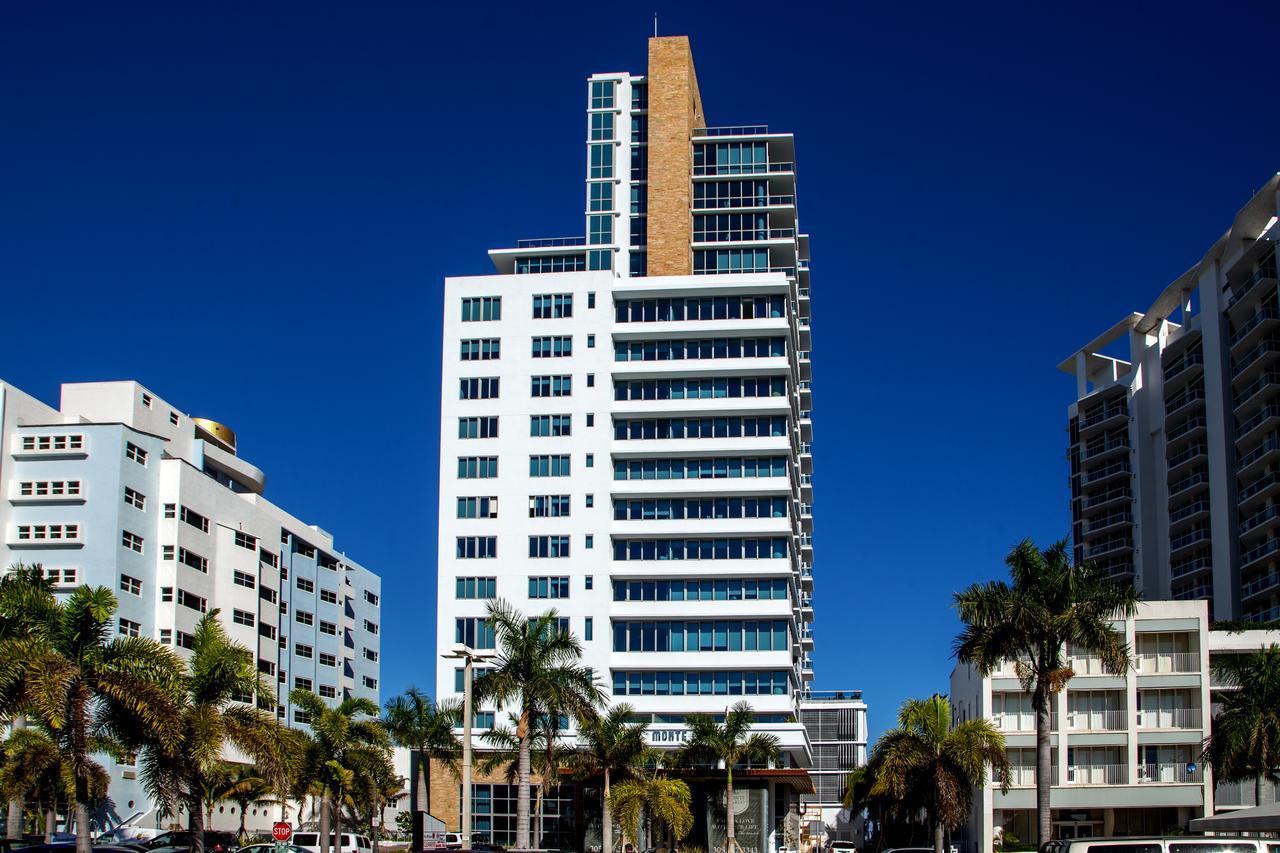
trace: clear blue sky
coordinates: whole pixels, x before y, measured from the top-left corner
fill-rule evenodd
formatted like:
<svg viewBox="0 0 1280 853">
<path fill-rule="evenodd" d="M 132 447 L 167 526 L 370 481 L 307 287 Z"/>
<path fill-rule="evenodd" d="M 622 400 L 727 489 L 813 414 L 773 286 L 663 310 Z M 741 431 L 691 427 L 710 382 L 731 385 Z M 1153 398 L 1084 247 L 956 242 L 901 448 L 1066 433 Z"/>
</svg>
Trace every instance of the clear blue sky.
<svg viewBox="0 0 1280 853">
<path fill-rule="evenodd" d="M 245 457 L 268 470 L 268 497 L 337 534 L 339 546 L 384 575 L 384 692 L 432 683 L 440 303 L 443 276 L 490 272 L 485 250 L 523 237 L 581 233 L 585 78 L 592 71 L 642 70 L 653 8 L 470 3 L 123 3 L 4 3 L 0 15 L 0 376 L 54 403 L 59 382 L 136 378 L 184 409 L 234 425 Z M 1109 4 L 659 4 L 661 32 L 691 34 L 710 124 L 767 123 L 797 133 L 801 224 L 813 234 L 816 464 L 817 688 L 864 688 L 878 733 L 904 698 L 947 689 L 955 589 L 1003 572 L 1002 555 L 1024 535 L 1046 542 L 1069 531 L 1064 415 L 1075 386 L 1054 365 L 1129 310 L 1141 310 L 1227 228 L 1234 212 L 1280 165 L 1280 113 L 1275 108 L 1274 4 L 1245 5 Z"/>
</svg>

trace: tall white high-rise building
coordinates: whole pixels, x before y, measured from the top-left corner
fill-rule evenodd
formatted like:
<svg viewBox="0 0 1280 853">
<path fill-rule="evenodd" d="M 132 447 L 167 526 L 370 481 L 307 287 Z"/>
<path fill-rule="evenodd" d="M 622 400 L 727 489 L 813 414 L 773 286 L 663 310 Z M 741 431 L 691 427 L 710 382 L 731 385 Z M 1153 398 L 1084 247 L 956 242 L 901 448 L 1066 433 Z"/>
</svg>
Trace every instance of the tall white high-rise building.
<svg viewBox="0 0 1280 853">
<path fill-rule="evenodd" d="M 657 747 L 682 743 L 687 713 L 724 714 L 726 707 L 744 699 L 757 711 L 758 726 L 782 739 L 784 767 L 754 769 L 739 781 L 754 792 L 743 804 L 762 848 L 798 792 L 808 789 L 813 753 L 798 708 L 813 674 L 813 487 L 809 240 L 797 227 L 794 137 L 762 126 L 707 127 L 687 37 L 652 38 L 647 75 L 595 74 L 587 80 L 585 236 L 534 240 L 490 252 L 499 274 L 447 279 L 444 295 L 437 650 L 463 643 L 485 650 L 495 644 L 484 618 L 488 601 L 501 597 L 529 615 L 556 608 L 613 700 L 633 704 Z M 513 821 L 497 804 L 487 814 L 478 810 L 476 827 L 509 844 Z M 436 695 L 456 698 L 462 691 L 461 666 L 441 664 Z M 477 801 L 508 802 L 509 785 L 477 783 Z M 540 843 L 551 846 L 578 830 L 551 821 Z M 433 810 L 449 822 L 456 798 L 433 797 Z M 480 708 L 480 728 L 502 721 L 504 709 Z"/>
<path fill-rule="evenodd" d="M 187 655 L 194 626 L 203 614 L 216 608 L 231 638 L 255 652 L 259 671 L 275 680 L 278 696 L 245 697 L 291 724 L 306 724 L 287 700 L 291 688 L 306 688 L 335 703 L 352 695 L 379 701 L 381 578 L 335 549 L 332 534 L 301 521 L 264 499 L 265 473 L 237 455 L 235 433 L 220 423 L 188 416 L 136 381 L 63 384 L 58 409 L 0 381 L 0 567 L 39 563 L 61 594 L 83 584 L 111 588 L 119 602 L 116 629 L 120 635 L 153 637 Z M 104 761 L 112 777 L 110 799 L 97 819 L 107 827 L 135 817 L 135 826 L 161 825 L 133 767 Z M 264 807 L 247 816 L 250 829 L 268 828 L 272 818 Z M 223 805 L 214 826 L 235 829 L 240 820 Z"/>
</svg>

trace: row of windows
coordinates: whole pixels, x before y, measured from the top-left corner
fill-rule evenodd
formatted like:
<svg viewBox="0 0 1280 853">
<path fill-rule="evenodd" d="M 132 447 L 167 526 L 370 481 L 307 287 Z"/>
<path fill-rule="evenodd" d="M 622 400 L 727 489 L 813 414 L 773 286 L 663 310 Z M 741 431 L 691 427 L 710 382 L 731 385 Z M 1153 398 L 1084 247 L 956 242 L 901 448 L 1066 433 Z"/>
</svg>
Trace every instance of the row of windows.
<svg viewBox="0 0 1280 853">
<path fill-rule="evenodd" d="M 765 248 L 745 248 L 737 249 L 695 250 L 693 268 L 694 274 L 721 274 L 766 272 L 770 270 L 769 251 Z"/>
<path fill-rule="evenodd" d="M 761 337 L 757 338 L 730 338 L 683 340 L 643 341 L 619 341 L 615 343 L 615 361 L 659 361 L 708 359 L 777 357 L 786 355 L 786 343 L 784 337 Z"/>
<path fill-rule="evenodd" d="M 614 387 L 614 396 L 616 401 L 643 400 L 716 399 L 786 396 L 787 390 L 786 378 L 781 376 L 769 377 L 714 377 L 616 381 Z"/>
<path fill-rule="evenodd" d="M 541 294 L 533 296 L 533 319 L 539 319 L 571 318 L 573 312 L 573 294 L 560 294 Z"/>
<path fill-rule="evenodd" d="M 533 576 L 528 578 L 528 596 L 532 599 L 561 599 L 568 598 L 570 594 L 570 586 L 568 577 Z"/>
<path fill-rule="evenodd" d="M 76 524 L 34 524 L 32 525 L 18 525 L 16 531 L 18 540 L 22 542 L 31 541 L 44 541 L 75 540 L 80 538 L 80 526 Z M 139 546 L 142 539 L 138 538 Z"/>
<path fill-rule="evenodd" d="M 593 141 L 608 141 L 614 139 L 615 123 L 615 113 L 608 113 L 595 113 L 590 115 L 589 130 L 589 138 Z"/>
<path fill-rule="evenodd" d="M 695 167 L 718 167 L 728 173 L 747 172 L 766 172 L 768 165 L 768 144 L 762 141 L 745 142 L 701 143 L 694 146 L 693 163 Z"/>
<path fill-rule="evenodd" d="M 613 582 L 613 601 L 645 601 L 726 600 L 730 601 L 751 600 L 786 600 L 789 596 L 789 582 L 784 578 L 753 579 L 749 578 L 729 578 L 723 579 L 671 580 L 618 580 Z"/>
<path fill-rule="evenodd" d="M 782 477 L 787 475 L 787 457 L 778 456 L 774 457 L 732 457 L 673 459 L 639 459 L 614 461 L 614 480 L 715 479 L 769 477 Z"/>
<path fill-rule="evenodd" d="M 587 263 L 585 254 L 573 254 L 548 255 L 536 256 L 516 256 L 514 263 L 514 274 L 530 274 L 572 272 L 587 270 Z"/>
<path fill-rule="evenodd" d="M 764 240 L 769 238 L 769 217 L 767 213 L 736 213 L 732 214 L 698 215 L 694 216 L 694 242 L 715 242 L 751 240 Z"/>
<path fill-rule="evenodd" d="M 40 435 L 26 435 L 21 438 L 21 449 L 26 452 L 38 452 L 53 453 L 71 451 L 79 451 L 84 449 L 84 436 L 80 434 L 44 434 Z"/>
<path fill-rule="evenodd" d="M 652 440 L 694 438 L 785 437 L 787 433 L 787 418 L 783 416 L 742 416 L 738 417 L 633 419 L 617 420 L 614 425 L 614 439 L 619 440 Z"/>
<path fill-rule="evenodd" d="M 552 415 L 535 415 L 530 417 L 530 437 L 563 437 L 571 434 L 571 414 L 554 414 Z"/>
<path fill-rule="evenodd" d="M 787 670 L 769 671 L 732 671 L 718 670 L 713 672 L 681 671 L 639 672 L 613 671 L 613 696 L 643 695 L 787 695 L 790 689 L 790 678 Z"/>
<path fill-rule="evenodd" d="M 666 621 L 618 621 L 613 624 L 613 652 L 681 652 L 738 651 L 784 651 L 790 648 L 790 640 L 787 620 Z"/>
<path fill-rule="evenodd" d="M 490 519 L 498 517 L 498 496 L 467 496 L 457 498 L 456 517 L 460 519 Z M 528 517 L 535 518 L 568 517 L 570 513 L 570 495 L 530 495 Z M 594 504 L 593 495 L 587 494 L 585 498 L 586 505 L 589 509 Z"/>
<path fill-rule="evenodd" d="M 606 245 L 613 242 L 613 224 L 614 216 L 610 214 L 593 214 L 588 217 L 588 245 Z"/>
<path fill-rule="evenodd" d="M 728 519 L 735 518 L 787 518 L 789 500 L 784 497 L 721 497 L 698 499 L 693 498 L 616 500 L 614 504 L 614 520 Z"/>
<path fill-rule="evenodd" d="M 570 537 L 565 535 L 528 536 L 528 557 L 533 558 L 567 558 L 570 554 Z"/>
<path fill-rule="evenodd" d="M 610 212 L 614 210 L 614 184 L 608 180 L 600 182 L 593 182 L 588 184 L 588 209 L 592 212 Z"/>
<path fill-rule="evenodd" d="M 764 206 L 769 201 L 768 179 L 741 180 L 699 182 L 694 184 L 693 209 Z"/>
<path fill-rule="evenodd" d="M 494 496 L 478 496 L 476 497 L 458 497 L 457 502 L 457 519 L 498 518 L 498 498 Z"/>
<path fill-rule="evenodd" d="M 618 323 L 691 321 L 706 320 L 782 318 L 786 316 L 786 298 L 781 295 L 766 296 L 699 297 L 656 299 L 619 300 L 615 305 L 615 319 Z"/>
<path fill-rule="evenodd" d="M 651 539 L 639 540 L 617 539 L 613 541 L 613 559 L 617 561 L 723 560 L 730 559 L 775 559 L 786 558 L 789 553 L 789 540 L 783 536 L 754 538 L 677 539 Z"/>
<path fill-rule="evenodd" d="M 570 515 L 570 495 L 536 495 L 529 498 L 529 517 L 533 518 L 552 517 L 566 517 Z"/>
<path fill-rule="evenodd" d="M 496 577 L 456 577 L 455 582 L 455 598 L 460 599 L 489 599 L 496 598 Z"/>
<path fill-rule="evenodd" d="M 484 338 L 482 339 L 465 339 L 461 341 L 460 350 L 460 358 L 464 361 L 495 360 L 500 358 L 500 338 Z"/>
<path fill-rule="evenodd" d="M 468 377 L 460 379 L 460 400 L 486 399 L 498 398 L 500 383 L 499 377 Z"/>
<path fill-rule="evenodd" d="M 462 299 L 462 313 L 461 318 L 463 322 L 496 321 L 501 319 L 501 296 L 491 297 L 467 297 Z"/>
<path fill-rule="evenodd" d="M 458 429 L 458 439 L 475 439 L 494 438 L 498 437 L 498 416 L 485 416 L 483 417 L 467 417 L 459 418 Z"/>
<path fill-rule="evenodd" d="M 540 375 L 531 377 L 531 396 L 537 398 L 560 397 L 572 396 L 572 375 Z"/>
<path fill-rule="evenodd" d="M 572 355 L 572 336 L 540 336 L 532 338 L 531 347 L 531 358 L 567 357 Z"/>
<path fill-rule="evenodd" d="M 474 649 L 495 649 L 495 627 L 487 621 L 486 617 L 460 617 L 455 619 L 455 643 L 462 643 Z"/>
<path fill-rule="evenodd" d="M 82 493 L 81 480 L 59 480 L 57 481 L 20 481 L 18 491 L 20 497 L 79 497 Z M 126 488 L 126 501 L 128 501 L 128 493 L 134 490 Z"/>
<path fill-rule="evenodd" d="M 496 597 L 496 577 L 456 577 L 455 582 L 455 598 L 460 599 L 492 599 Z M 531 576 L 528 580 L 528 594 L 530 598 L 568 598 L 570 594 L 569 577 Z M 593 589 L 593 577 L 585 576 L 585 589 L 589 590 Z M 591 639 L 588 633 L 587 639 Z"/>
<path fill-rule="evenodd" d="M 489 559 L 496 558 L 496 536 L 470 536 L 468 537 L 456 537 L 456 557 L 460 559 Z"/>
</svg>

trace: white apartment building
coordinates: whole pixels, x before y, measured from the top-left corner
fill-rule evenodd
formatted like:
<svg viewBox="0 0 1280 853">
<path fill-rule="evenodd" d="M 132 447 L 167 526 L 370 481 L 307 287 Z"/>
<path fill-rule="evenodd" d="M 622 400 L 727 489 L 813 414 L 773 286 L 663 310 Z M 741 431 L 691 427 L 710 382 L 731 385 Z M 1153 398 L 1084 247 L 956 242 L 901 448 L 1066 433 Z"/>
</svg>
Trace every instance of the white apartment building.
<svg viewBox="0 0 1280 853">
<path fill-rule="evenodd" d="M 806 729 L 813 754 L 813 763 L 809 769 L 815 793 L 800 797 L 809 836 L 832 840 L 862 841 L 861 815 L 852 814 L 843 805 L 847 776 L 851 770 L 866 765 L 868 740 L 867 707 L 860 690 L 814 690 L 805 693 L 801 700 L 800 718 Z"/>
<path fill-rule="evenodd" d="M 287 701 L 290 689 L 304 687 L 336 703 L 349 695 L 379 700 L 381 578 L 335 549 L 332 534 L 301 521 L 265 499 L 265 473 L 236 454 L 236 435 L 224 425 L 187 415 L 135 381 L 63 384 L 58 409 L 0 381 L 0 566 L 39 563 L 61 593 L 83 584 L 111 588 L 119 602 L 117 629 L 121 635 L 154 637 L 184 654 L 200 616 L 216 607 L 231 638 L 256 652 L 259 671 L 277 680 L 277 696 L 245 697 L 291 724 L 305 723 Z M 110 801 L 97 818 L 102 827 L 132 819 L 137 827 L 161 825 L 137 778 L 137 767 L 106 763 L 113 780 Z M 233 804 L 224 804 L 216 818 L 217 827 L 238 827 Z M 250 828 L 270 827 L 266 808 L 248 817 Z"/>
<path fill-rule="evenodd" d="M 1130 314 L 1061 363 L 1060 369 L 1077 377 L 1077 399 L 1069 408 L 1069 449 L 1073 534 L 1077 560 L 1090 560 L 1116 574 L 1133 578 L 1148 599 L 1208 599 L 1213 619 L 1280 620 L 1280 354 L 1280 304 L 1275 241 L 1280 237 L 1280 176 L 1273 176 L 1237 214 L 1229 229 L 1194 266 L 1165 288 L 1146 312 Z"/>
<path fill-rule="evenodd" d="M 1069 648 L 1068 657 L 1075 675 L 1054 699 L 1051 716 L 1053 837 L 1160 835 L 1216 810 L 1213 778 L 1198 758 L 1213 717 L 1215 685 L 1210 676 L 1210 661 L 1222 654 L 1248 653 L 1280 639 L 1280 632 L 1259 630 L 1236 633 L 1210 630 L 1207 601 L 1143 601 L 1134 618 L 1115 623 L 1124 633 L 1135 665 L 1120 676 L 1107 674 L 1096 657 Z M 957 837 L 985 852 L 1006 833 L 1031 843 L 1037 836 L 1035 810 L 1035 714 L 1011 663 L 984 678 L 970 664 L 957 665 L 951 674 L 951 704 L 956 721 L 986 717 L 1004 734 L 1012 774 L 1008 793 L 1001 793 L 994 779 L 977 791 L 970 823 Z M 1224 801 L 1219 808 L 1252 805 L 1252 786 L 1224 785 L 1217 789 Z"/>
<path fill-rule="evenodd" d="M 763 849 L 794 792 L 808 790 L 813 751 L 800 717 L 800 696 L 813 678 L 812 397 L 808 238 L 796 229 L 794 138 L 760 127 L 706 127 L 687 38 L 651 39 L 648 75 L 595 74 L 587 82 L 586 235 L 530 241 L 489 252 L 499 274 L 445 280 L 441 398 L 438 652 L 463 643 L 485 650 L 495 643 L 484 623 L 487 601 L 501 597 L 531 615 L 554 607 L 585 646 L 585 658 L 613 699 L 634 704 L 655 745 L 675 747 L 684 740 L 687 713 L 721 714 L 738 700 L 751 702 L 760 727 L 782 739 L 785 767 L 753 769 L 738 826 L 740 838 Z M 512 840 L 510 816 L 497 804 L 489 815 L 478 809 L 476 827 L 504 845 Z M 540 843 L 554 848 L 577 844 L 584 829 L 551 821 Z M 460 696 L 463 673 L 455 660 L 438 668 L 437 696 Z M 510 802 L 510 786 L 477 784 L 477 801 Z M 476 718 L 481 728 L 502 720 L 502 709 L 482 708 Z"/>
</svg>

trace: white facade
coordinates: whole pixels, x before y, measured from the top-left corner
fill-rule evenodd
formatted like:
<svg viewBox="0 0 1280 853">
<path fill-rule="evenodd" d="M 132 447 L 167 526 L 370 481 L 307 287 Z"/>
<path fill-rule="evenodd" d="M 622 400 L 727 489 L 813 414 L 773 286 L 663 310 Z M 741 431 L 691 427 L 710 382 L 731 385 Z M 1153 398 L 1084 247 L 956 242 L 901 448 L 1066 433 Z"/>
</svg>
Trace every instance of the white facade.
<svg viewBox="0 0 1280 853">
<path fill-rule="evenodd" d="M 1153 601 L 1140 603 L 1136 616 L 1122 625 L 1135 665 L 1121 676 L 1106 674 L 1096 657 L 1067 650 L 1074 676 L 1053 700 L 1051 742 L 1054 780 L 1051 796 L 1055 838 L 1159 834 L 1215 811 L 1215 795 L 1212 776 L 1198 758 L 1212 719 L 1214 685 L 1210 681 L 1210 660 L 1217 655 L 1248 652 L 1280 638 L 1280 632 L 1255 631 L 1238 634 L 1209 630 L 1207 601 Z M 1002 794 L 990 779 L 977 793 L 966 839 L 986 852 L 1005 831 L 1025 842 L 1035 839 L 1035 716 L 1011 664 L 982 678 L 970 664 L 957 665 L 951 676 L 951 704 L 956 721 L 986 717 L 1004 734 L 1012 771 L 1009 791 Z M 1240 786 L 1224 786 L 1235 799 L 1231 806 L 1240 806 Z"/>
<path fill-rule="evenodd" d="M 781 737 L 789 766 L 808 767 L 813 757 L 799 714 L 799 697 L 813 677 L 812 425 L 808 236 L 796 234 L 794 139 L 763 127 L 694 129 L 690 138 L 693 186 L 689 250 L 695 275 L 646 277 L 648 98 L 645 77 L 613 72 L 588 79 L 586 235 L 522 242 L 489 253 L 500 275 L 446 279 L 444 302 L 437 648 L 445 651 L 458 642 L 491 646 L 481 627 L 488 597 L 501 597 L 531 615 L 555 607 L 584 644 L 585 659 L 614 699 L 634 704 L 657 746 L 679 745 L 688 713 L 723 714 L 727 706 L 745 698 L 757 712 L 760 727 Z M 754 217 L 751 234 L 724 234 L 706 217 L 728 211 Z M 437 696 L 459 696 L 460 668 L 451 663 L 438 668 Z M 754 161 L 707 167 L 722 145 L 749 147 Z M 706 319 L 673 315 L 690 300 L 706 300 Z M 497 340 L 500 357 L 482 358 Z M 736 180 L 733 198 L 718 192 Z"/>
<path fill-rule="evenodd" d="M 118 632 L 160 639 L 182 653 L 201 614 L 216 607 L 231 638 L 256 652 L 260 672 L 276 678 L 279 697 L 258 697 L 258 702 L 291 724 L 298 723 L 287 697 L 293 687 L 306 687 L 335 702 L 349 695 L 379 700 L 381 578 L 335 550 L 332 535 L 288 514 L 263 498 L 265 474 L 236 455 L 234 433 L 219 424 L 190 417 L 134 381 L 62 385 L 61 408 L 51 407 L 0 381 L 0 531 L 0 566 L 39 563 L 64 593 L 81 584 L 109 587 L 119 599 Z M 99 819 L 110 826 L 140 814 L 135 825 L 159 825 L 133 768 L 106 764 L 113 777 L 111 800 Z M 238 817 L 228 814 L 217 825 L 238 826 Z M 250 819 L 250 827 L 270 825 L 264 808 L 260 824 Z"/>
<path fill-rule="evenodd" d="M 1272 177 L 1240 211 L 1229 229 L 1194 266 L 1167 287 L 1145 314 L 1132 313 L 1058 366 L 1077 378 L 1077 399 L 1069 408 L 1073 536 L 1077 559 L 1093 561 L 1116 575 L 1131 577 L 1148 598 L 1208 599 L 1213 619 L 1280 620 L 1280 404 L 1280 324 L 1276 246 L 1280 233 L 1280 176 Z"/>
<path fill-rule="evenodd" d="M 800 717 L 808 735 L 813 752 L 813 763 L 809 770 L 815 790 L 815 794 L 802 797 L 803 817 L 812 830 L 821 825 L 821 831 L 809 833 L 825 836 L 825 840 L 862 841 L 861 817 L 843 806 L 847 775 L 852 770 L 866 765 L 868 740 L 867 708 L 860 691 L 809 691 L 801 700 Z"/>
</svg>

